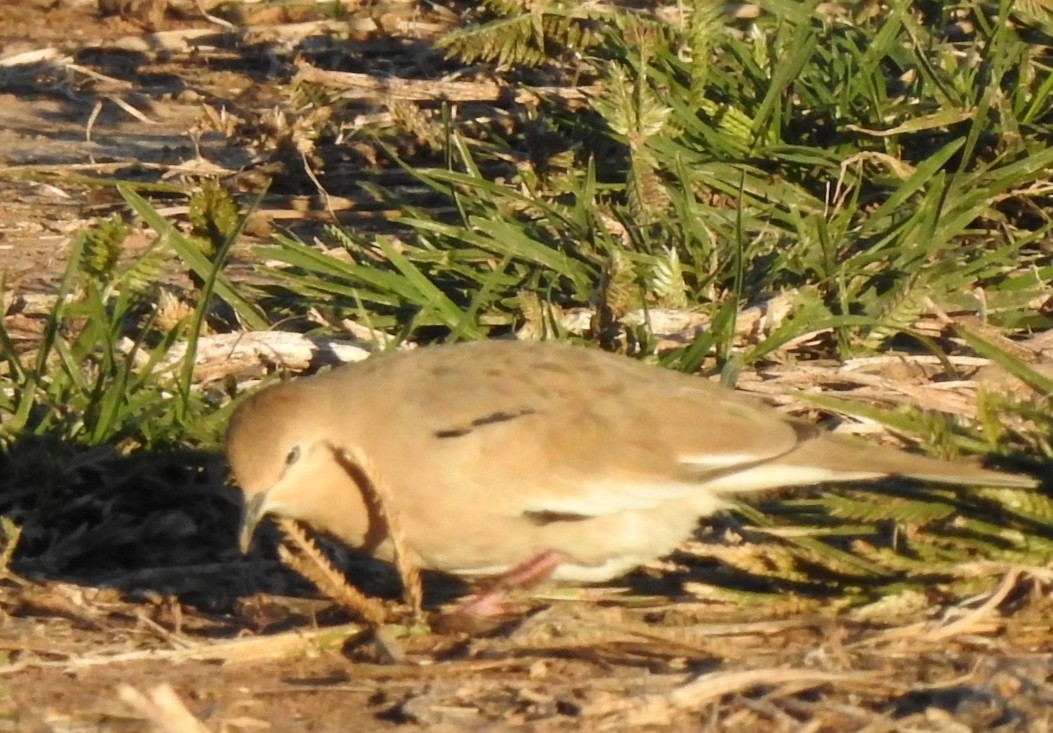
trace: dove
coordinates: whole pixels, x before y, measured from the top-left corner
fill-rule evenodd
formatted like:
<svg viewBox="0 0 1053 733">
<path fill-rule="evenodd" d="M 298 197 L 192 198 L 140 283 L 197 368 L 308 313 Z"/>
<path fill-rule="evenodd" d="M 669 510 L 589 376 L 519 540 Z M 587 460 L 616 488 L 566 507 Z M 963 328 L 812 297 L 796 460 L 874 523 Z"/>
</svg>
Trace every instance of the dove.
<svg viewBox="0 0 1053 733">
<path fill-rule="evenodd" d="M 1035 479 L 915 454 L 830 432 L 711 381 L 598 350 L 558 343 L 491 340 L 381 353 L 360 362 L 266 387 L 247 398 L 232 414 L 226 441 L 227 459 L 245 500 L 240 542 L 246 551 L 260 520 L 268 515 L 294 518 L 368 555 L 391 561 L 395 550 L 384 517 L 366 488 L 354 456 L 367 457 L 369 479 L 379 485 L 399 522 L 409 560 L 417 566 L 465 577 L 501 576 L 536 567 L 537 573 L 556 581 L 596 583 L 612 580 L 643 564 L 671 553 L 695 532 L 700 519 L 726 508 L 739 496 L 776 488 L 903 477 L 922 482 L 1000 487 L 1034 487 Z"/>
</svg>

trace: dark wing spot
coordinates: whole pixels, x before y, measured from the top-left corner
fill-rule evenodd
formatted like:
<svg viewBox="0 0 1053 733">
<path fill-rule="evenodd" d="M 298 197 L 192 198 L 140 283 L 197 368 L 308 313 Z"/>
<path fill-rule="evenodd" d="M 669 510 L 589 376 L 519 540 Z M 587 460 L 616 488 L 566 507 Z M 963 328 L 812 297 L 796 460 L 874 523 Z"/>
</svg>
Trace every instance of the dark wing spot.
<svg viewBox="0 0 1053 733">
<path fill-rule="evenodd" d="M 462 437 L 472 432 L 474 428 L 510 421 L 527 415 L 534 414 L 534 410 L 526 408 L 513 411 L 499 411 L 474 420 L 467 427 L 457 427 L 436 431 L 432 434 L 437 438 L 441 439 Z"/>
<path fill-rule="evenodd" d="M 471 425 L 475 427 L 479 427 L 491 424 L 510 421 L 528 415 L 534 414 L 534 410 L 527 408 L 523 408 L 515 411 L 500 411 L 484 417 L 473 420 Z"/>
<path fill-rule="evenodd" d="M 463 437 L 471 432 L 471 428 L 453 428 L 455 429 L 442 430 L 433 432 L 435 437 L 441 439 Z"/>
<path fill-rule="evenodd" d="M 525 512 L 523 516 L 536 525 L 542 526 L 558 522 L 577 522 L 594 518 L 590 516 L 567 512 L 547 511 Z"/>
</svg>

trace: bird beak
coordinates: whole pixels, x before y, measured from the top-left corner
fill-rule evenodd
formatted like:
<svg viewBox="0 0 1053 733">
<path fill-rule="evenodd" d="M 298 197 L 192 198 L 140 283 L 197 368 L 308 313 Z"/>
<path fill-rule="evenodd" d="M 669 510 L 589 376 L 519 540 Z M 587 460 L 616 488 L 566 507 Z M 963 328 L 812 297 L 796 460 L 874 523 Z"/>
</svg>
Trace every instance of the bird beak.
<svg viewBox="0 0 1053 733">
<path fill-rule="evenodd" d="M 239 536 L 239 547 L 242 554 L 246 554 L 250 547 L 259 523 L 267 513 L 266 500 L 268 492 L 264 491 L 254 495 L 244 506 Z"/>
</svg>

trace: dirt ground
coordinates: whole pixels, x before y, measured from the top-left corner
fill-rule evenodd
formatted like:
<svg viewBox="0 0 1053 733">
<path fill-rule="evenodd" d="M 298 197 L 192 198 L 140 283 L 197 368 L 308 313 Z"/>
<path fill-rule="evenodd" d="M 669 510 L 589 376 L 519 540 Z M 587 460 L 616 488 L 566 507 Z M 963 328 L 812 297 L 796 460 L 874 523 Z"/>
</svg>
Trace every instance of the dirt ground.
<svg viewBox="0 0 1053 733">
<path fill-rule="evenodd" d="M 0 581 L 0 730 L 69 733 L 76 731 L 505 731 L 620 730 L 807 731 L 1047 731 L 1053 729 L 1050 579 L 1033 569 L 1002 568 L 992 589 L 963 604 L 931 597 L 879 615 L 847 614 L 787 587 L 783 603 L 755 607 L 707 594 L 706 585 L 735 587 L 704 546 L 629 578 L 627 594 L 613 587 L 521 601 L 522 611 L 505 624 L 484 630 L 442 627 L 444 619 L 433 615 L 430 633 L 404 615 L 390 570 L 348 559 L 351 582 L 386 599 L 393 621 L 378 631 L 366 630 L 274 560 L 273 540 L 243 559 L 234 546 L 239 504 L 212 457 L 169 457 L 161 469 L 119 456 L 89 453 L 41 463 L 0 464 L 0 472 L 27 471 L 3 503 L 18 507 L 23 555 Z M 121 209 L 117 191 L 94 180 L 111 176 L 160 185 L 214 170 L 251 185 L 258 168 L 281 163 L 281 155 L 224 133 L 221 111 L 262 120 L 284 101 L 287 72 L 272 56 L 293 54 L 296 44 L 236 52 L 224 41 L 201 41 L 201 52 L 155 50 L 164 33 L 223 30 L 188 3 L 175 3 L 166 16 L 131 2 L 105 18 L 94 4 L 69 0 L 8 0 L 0 5 L 0 258 L 7 285 L 22 293 L 46 293 L 60 274 L 72 235 L 87 221 Z M 401 5 L 372 3 L 350 9 L 348 22 L 377 69 L 416 63 L 405 51 L 439 34 L 447 16 Z M 248 243 L 278 227 L 309 228 L 313 223 L 295 203 L 314 192 L 302 176 L 271 192 Z M 94 525 L 73 510 L 77 486 L 103 471 L 124 477 L 125 494 L 102 498 Z M 319 19 L 317 8 L 245 6 L 238 23 L 266 30 Z M 368 227 L 373 211 L 355 188 L 345 187 L 346 215 Z M 457 595 L 449 580 L 428 579 L 431 609 Z M 18 55 L 51 50 L 36 64 L 2 65 Z M 18 491 L 48 494 L 28 511 Z M 173 192 L 170 216 L 180 216 L 183 199 Z M 131 252 L 150 241 L 145 231 L 130 241 Z"/>
</svg>

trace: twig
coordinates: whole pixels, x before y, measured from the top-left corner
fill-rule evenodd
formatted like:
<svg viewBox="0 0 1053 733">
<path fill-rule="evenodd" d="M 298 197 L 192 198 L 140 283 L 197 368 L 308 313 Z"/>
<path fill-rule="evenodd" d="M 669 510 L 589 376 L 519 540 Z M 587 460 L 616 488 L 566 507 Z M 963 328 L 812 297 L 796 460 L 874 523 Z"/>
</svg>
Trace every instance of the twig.
<svg viewBox="0 0 1053 733">
<path fill-rule="evenodd" d="M 841 682 L 865 682 L 872 685 L 880 681 L 875 673 L 835 673 L 806 669 L 769 668 L 736 672 L 719 672 L 703 675 L 667 693 L 609 701 L 583 709 L 583 718 L 599 718 L 600 727 L 624 729 L 647 725 L 668 725 L 676 712 L 697 711 L 705 705 L 727 695 L 755 688 L 782 684 L 801 685 L 812 687 Z"/>
<path fill-rule="evenodd" d="M 190 648 L 137 650 L 128 652 L 95 652 L 58 659 L 26 658 L 0 668 L 0 677 L 16 674 L 27 668 L 56 668 L 69 672 L 90 668 L 118 664 L 151 662 L 181 663 L 190 661 L 237 663 L 256 663 L 304 654 L 307 649 L 334 649 L 349 639 L 361 635 L 365 629 L 361 624 L 348 624 L 343 626 L 283 633 L 268 636 L 239 638 L 214 642 L 200 643 Z M 48 653 L 53 657 L 56 652 L 52 650 Z"/>
<path fill-rule="evenodd" d="M 148 697 L 132 686 L 123 684 L 118 687 L 118 696 L 125 703 L 136 710 L 140 715 L 148 719 L 164 733 L 209 733 L 209 729 L 205 726 L 189 711 L 169 684 L 164 683 L 150 690 Z"/>
<path fill-rule="evenodd" d="M 998 608 L 1017 584 L 1022 572 L 1021 568 L 1013 568 L 1008 571 L 999 587 L 978 607 L 954 621 L 943 625 L 930 631 L 923 636 L 923 640 L 931 642 L 940 641 L 967 631 Z"/>
<path fill-rule="evenodd" d="M 334 452 L 356 480 L 361 479 L 360 484 L 367 502 L 376 507 L 383 520 L 392 543 L 395 565 L 403 585 L 407 602 L 410 606 L 415 619 L 422 619 L 423 592 L 419 569 L 413 559 L 406 539 L 404 523 L 397 509 L 397 504 L 387 484 L 374 464 L 358 446 L 339 448 L 333 446 Z"/>
<path fill-rule="evenodd" d="M 386 614 L 382 605 L 373 599 L 367 597 L 347 582 L 346 578 L 333 566 L 317 546 L 308 537 L 297 521 L 287 518 L 281 518 L 276 522 L 288 543 L 278 547 L 279 557 L 282 562 L 311 581 L 325 594 L 346 608 L 350 609 L 372 625 L 377 626 L 384 622 Z M 294 546 L 299 556 L 289 548 Z"/>
</svg>

